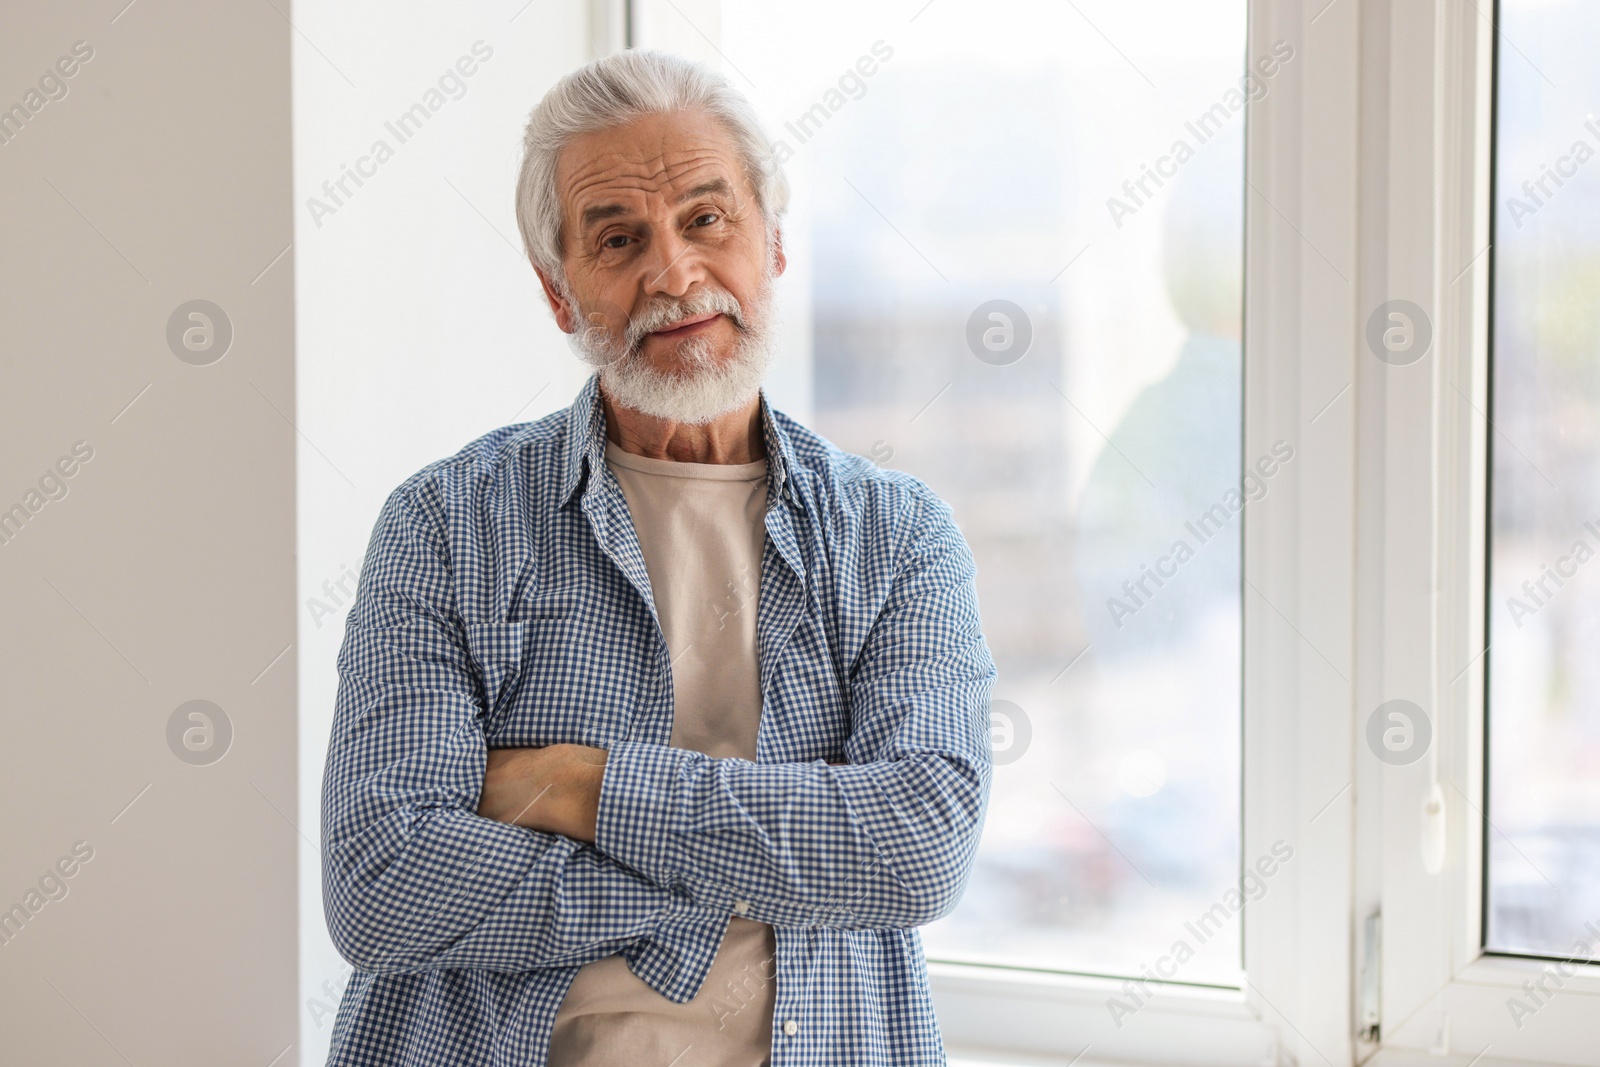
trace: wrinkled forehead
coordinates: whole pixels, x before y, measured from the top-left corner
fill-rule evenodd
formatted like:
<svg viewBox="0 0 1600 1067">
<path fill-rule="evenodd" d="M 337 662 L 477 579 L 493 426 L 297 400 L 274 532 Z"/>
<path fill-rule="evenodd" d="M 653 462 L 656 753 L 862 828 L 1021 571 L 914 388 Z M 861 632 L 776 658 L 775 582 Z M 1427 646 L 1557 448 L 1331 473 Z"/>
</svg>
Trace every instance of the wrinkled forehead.
<svg viewBox="0 0 1600 1067">
<path fill-rule="evenodd" d="M 556 185 L 563 209 L 563 229 L 570 233 L 581 232 L 587 214 L 609 208 L 608 214 L 647 214 L 669 208 L 693 190 L 721 183 L 742 206 L 754 198 L 732 137 L 718 122 L 698 112 L 646 116 L 626 125 L 581 135 L 564 146 L 557 160 Z"/>
</svg>

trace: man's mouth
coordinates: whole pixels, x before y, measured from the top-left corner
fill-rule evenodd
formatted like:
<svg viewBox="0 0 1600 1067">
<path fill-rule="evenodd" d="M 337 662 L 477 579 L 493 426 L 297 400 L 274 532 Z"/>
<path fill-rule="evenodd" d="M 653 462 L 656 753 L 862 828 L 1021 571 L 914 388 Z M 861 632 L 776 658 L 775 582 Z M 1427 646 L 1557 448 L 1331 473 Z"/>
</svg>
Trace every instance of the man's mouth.
<svg viewBox="0 0 1600 1067">
<path fill-rule="evenodd" d="M 703 315 L 695 316 L 681 320 L 670 327 L 652 332 L 648 336 L 671 340 L 687 337 L 708 328 L 715 320 L 721 317 L 721 313 L 714 312 Z"/>
</svg>

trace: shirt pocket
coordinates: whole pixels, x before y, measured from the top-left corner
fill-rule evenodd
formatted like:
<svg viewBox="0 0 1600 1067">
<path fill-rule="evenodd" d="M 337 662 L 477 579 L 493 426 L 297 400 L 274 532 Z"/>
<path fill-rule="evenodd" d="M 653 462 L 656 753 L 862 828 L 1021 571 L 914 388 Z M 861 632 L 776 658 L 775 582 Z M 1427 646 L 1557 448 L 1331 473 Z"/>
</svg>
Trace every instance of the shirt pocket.
<svg viewBox="0 0 1600 1067">
<path fill-rule="evenodd" d="M 484 731 L 491 747 L 527 747 L 567 743 L 605 746 L 614 736 L 609 713 L 632 705 L 624 671 L 607 670 L 596 658 L 602 653 L 601 629 L 590 619 L 581 600 L 565 593 L 526 600 L 518 609 L 519 621 L 467 624 L 469 650 L 483 680 L 486 712 Z"/>
</svg>

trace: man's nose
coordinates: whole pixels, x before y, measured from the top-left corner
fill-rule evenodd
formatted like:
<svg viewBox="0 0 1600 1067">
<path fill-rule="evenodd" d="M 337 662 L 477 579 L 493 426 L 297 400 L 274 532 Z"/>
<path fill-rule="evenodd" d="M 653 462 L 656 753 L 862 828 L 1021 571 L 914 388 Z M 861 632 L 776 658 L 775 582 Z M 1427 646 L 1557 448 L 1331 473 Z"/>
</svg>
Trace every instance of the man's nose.
<svg viewBox="0 0 1600 1067">
<path fill-rule="evenodd" d="M 652 241 L 644 264 L 643 289 L 646 296 L 662 294 L 677 298 L 683 298 L 695 284 L 703 279 L 703 270 L 699 255 L 693 244 L 674 232 L 669 233 Z"/>
</svg>

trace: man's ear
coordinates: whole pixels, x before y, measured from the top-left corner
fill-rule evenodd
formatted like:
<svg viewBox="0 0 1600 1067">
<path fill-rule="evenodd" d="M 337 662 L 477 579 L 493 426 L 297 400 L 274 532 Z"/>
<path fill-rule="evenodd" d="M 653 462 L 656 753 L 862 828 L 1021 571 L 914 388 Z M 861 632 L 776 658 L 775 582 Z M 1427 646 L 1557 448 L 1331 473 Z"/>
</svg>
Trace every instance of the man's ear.
<svg viewBox="0 0 1600 1067">
<path fill-rule="evenodd" d="M 774 275 L 782 275 L 786 267 L 786 256 L 783 249 L 781 226 L 773 228 L 773 258 L 775 262 Z"/>
<path fill-rule="evenodd" d="M 536 266 L 535 270 L 559 328 L 566 333 L 574 333 L 578 314 L 574 305 L 563 293 L 554 286 L 543 270 Z"/>
</svg>

